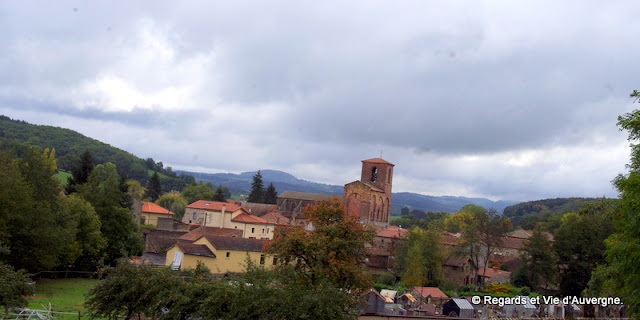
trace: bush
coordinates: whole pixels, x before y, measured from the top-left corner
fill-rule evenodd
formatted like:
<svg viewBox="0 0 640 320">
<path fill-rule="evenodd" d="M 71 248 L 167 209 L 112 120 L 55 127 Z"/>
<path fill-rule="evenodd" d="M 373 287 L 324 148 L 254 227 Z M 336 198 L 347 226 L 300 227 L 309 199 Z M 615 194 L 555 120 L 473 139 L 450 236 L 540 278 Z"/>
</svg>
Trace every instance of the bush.
<svg viewBox="0 0 640 320">
<path fill-rule="evenodd" d="M 511 285 L 494 283 L 490 283 L 490 284 L 484 286 L 483 291 L 483 292 L 501 294 L 507 294 L 512 292 L 513 291 L 513 287 Z"/>
<path fill-rule="evenodd" d="M 531 294 L 531 290 L 530 288 L 525 286 L 520 289 L 522 295 L 525 296 L 529 296 Z"/>
<path fill-rule="evenodd" d="M 396 277 L 392 274 L 388 272 L 385 272 L 378 275 L 376 281 L 378 283 L 387 285 L 392 286 L 396 283 Z"/>
</svg>

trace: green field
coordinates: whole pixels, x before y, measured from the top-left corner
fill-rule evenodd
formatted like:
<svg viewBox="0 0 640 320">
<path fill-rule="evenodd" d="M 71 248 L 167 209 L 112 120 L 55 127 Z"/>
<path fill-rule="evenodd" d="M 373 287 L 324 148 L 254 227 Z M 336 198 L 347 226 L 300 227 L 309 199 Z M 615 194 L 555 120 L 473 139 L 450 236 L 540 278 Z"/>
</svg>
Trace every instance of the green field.
<svg viewBox="0 0 640 320">
<path fill-rule="evenodd" d="M 28 297 L 29 303 L 28 308 L 35 309 L 48 309 L 49 302 L 53 311 L 60 312 L 70 312 L 75 314 L 71 315 L 56 314 L 56 319 L 78 319 L 78 312 L 85 312 L 83 305 L 85 300 L 85 295 L 93 285 L 99 281 L 94 279 L 85 279 L 77 278 L 75 279 L 45 279 L 39 280 L 36 284 L 35 297 Z"/>
<path fill-rule="evenodd" d="M 60 180 L 61 184 L 64 186 L 66 186 L 68 181 L 68 178 L 72 176 L 72 174 L 68 172 L 60 170 L 55 174 L 54 173 L 54 177 Z"/>
<path fill-rule="evenodd" d="M 401 216 L 395 216 L 391 215 L 393 216 L 389 216 L 389 222 L 392 222 L 397 219 L 401 218 Z"/>
</svg>

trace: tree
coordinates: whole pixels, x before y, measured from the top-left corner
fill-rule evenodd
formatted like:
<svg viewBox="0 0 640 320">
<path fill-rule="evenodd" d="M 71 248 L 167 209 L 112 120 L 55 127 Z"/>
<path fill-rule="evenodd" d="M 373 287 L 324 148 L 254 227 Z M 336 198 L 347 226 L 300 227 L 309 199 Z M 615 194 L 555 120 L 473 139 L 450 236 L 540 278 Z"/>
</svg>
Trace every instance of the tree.
<svg viewBox="0 0 640 320">
<path fill-rule="evenodd" d="M 71 177 L 69 177 L 66 190 L 67 194 L 73 193 L 77 191 L 77 186 L 83 184 L 87 182 L 89 176 L 95 167 L 93 161 L 91 154 L 87 148 L 85 150 L 78 162 L 73 168 Z"/>
<path fill-rule="evenodd" d="M 10 266 L 5 264 L 0 263 L 0 306 L 4 307 L 4 312 L 8 312 L 10 308 L 19 307 L 25 307 L 28 303 L 25 297 L 33 294 L 33 286 L 29 284 L 30 280 L 24 270 L 16 271 Z"/>
<path fill-rule="evenodd" d="M 277 192 L 275 186 L 274 187 L 273 183 L 270 183 L 265 192 L 265 203 L 268 204 L 276 204 L 277 202 Z"/>
<path fill-rule="evenodd" d="M 579 296 L 586 287 L 596 266 L 605 262 L 604 256 L 605 248 L 604 240 L 613 233 L 614 227 L 610 217 L 612 208 L 610 204 L 604 201 L 599 203 L 585 205 L 578 213 L 568 213 L 563 216 L 561 226 L 557 229 L 554 239 L 553 250 L 558 258 L 558 272 L 560 279 L 560 289 L 562 294 L 566 296 Z"/>
<path fill-rule="evenodd" d="M 214 196 L 214 200 L 217 201 L 223 202 L 227 200 L 226 199 L 225 196 L 224 191 L 222 188 L 222 186 L 219 186 L 216 190 L 216 192 Z"/>
<path fill-rule="evenodd" d="M 396 250 L 396 263 L 394 267 L 397 273 L 402 275 L 402 281 L 407 285 L 411 287 L 416 286 L 438 286 L 442 279 L 442 274 L 441 263 L 444 256 L 441 246 L 441 239 L 440 230 L 434 229 L 425 231 L 417 227 L 413 227 L 405 236 Z"/>
<path fill-rule="evenodd" d="M 350 292 L 351 299 L 358 299 L 364 291 L 369 289 L 372 284 L 371 277 L 364 272 L 362 263 L 367 257 L 366 243 L 371 243 L 375 230 L 360 222 L 358 218 L 345 214 L 343 204 L 336 196 L 333 199 L 319 202 L 315 205 L 305 207 L 303 213 L 314 230 L 310 232 L 305 231 L 302 226 L 291 226 L 276 229 L 274 238 L 267 246 L 266 252 L 277 255 L 281 264 L 293 266 L 294 270 L 308 279 L 309 285 L 314 286 L 319 284 L 326 280 L 338 287 Z"/>
<path fill-rule="evenodd" d="M 108 163 L 96 167 L 90 176 L 88 182 L 79 188 L 79 193 L 81 197 L 91 203 L 100 218 L 101 226 L 101 231 L 106 240 L 105 252 L 107 264 L 112 264 L 119 258 L 131 255 L 136 255 L 141 253 L 143 249 L 143 244 L 141 235 L 138 231 L 138 226 L 131 211 L 122 203 L 126 193 L 120 189 L 121 184 L 115 165 Z"/>
<path fill-rule="evenodd" d="M 178 194 L 172 193 L 164 194 L 158 198 L 155 203 L 168 210 L 175 213 L 175 220 L 181 221 L 186 209 L 187 204 L 188 205 L 186 200 Z"/>
<path fill-rule="evenodd" d="M 260 170 L 253 176 L 253 181 L 251 187 L 251 191 L 247 200 L 248 202 L 257 203 L 264 203 L 265 195 L 264 185 L 263 183 L 262 176 Z"/>
<path fill-rule="evenodd" d="M 630 163 L 626 166 L 629 170 L 628 174 L 620 174 L 612 181 L 619 192 L 619 201 L 614 214 L 614 222 L 619 231 L 606 239 L 608 268 L 607 273 L 613 276 L 610 285 L 617 288 L 616 292 L 621 296 L 630 313 L 640 315 L 640 295 L 637 290 L 640 286 L 640 270 L 637 265 L 640 260 L 640 235 L 637 230 L 640 223 L 640 175 L 640 146 L 637 142 L 640 138 L 640 110 L 637 109 L 618 117 L 618 125 L 620 129 L 628 131 L 628 139 L 631 143 L 631 156 Z M 630 96 L 636 103 L 640 95 L 640 91 L 634 90 Z"/>
<path fill-rule="evenodd" d="M 202 183 L 192 183 L 184 188 L 182 192 L 181 191 L 181 196 L 190 204 L 199 200 L 207 200 L 214 201 L 215 197 L 215 190 L 211 187 Z"/>
<path fill-rule="evenodd" d="M 519 270 L 526 282 L 523 286 L 527 286 L 534 290 L 541 289 L 543 281 L 547 284 L 553 281 L 555 273 L 555 265 L 556 261 L 552 249 L 552 242 L 544 235 L 540 229 L 535 229 L 529 240 L 520 251 L 520 256 L 522 263 L 521 269 Z"/>
<path fill-rule="evenodd" d="M 495 210 L 491 209 L 483 213 L 475 212 L 478 223 L 477 236 L 471 236 L 470 239 L 477 238 L 484 247 L 485 248 L 484 255 L 484 262 L 482 266 L 487 267 L 490 256 L 494 249 L 500 245 L 501 245 L 503 239 L 512 228 L 512 225 L 510 219 L 499 215 Z M 485 267 L 482 279 L 482 284 L 484 284 L 486 269 Z"/>
<path fill-rule="evenodd" d="M 147 190 L 145 194 L 145 198 L 150 198 L 152 202 L 157 200 L 162 193 L 162 187 L 159 176 L 158 176 L 157 172 L 154 172 L 154 173 L 150 178 L 147 183 L 146 188 Z"/>
</svg>

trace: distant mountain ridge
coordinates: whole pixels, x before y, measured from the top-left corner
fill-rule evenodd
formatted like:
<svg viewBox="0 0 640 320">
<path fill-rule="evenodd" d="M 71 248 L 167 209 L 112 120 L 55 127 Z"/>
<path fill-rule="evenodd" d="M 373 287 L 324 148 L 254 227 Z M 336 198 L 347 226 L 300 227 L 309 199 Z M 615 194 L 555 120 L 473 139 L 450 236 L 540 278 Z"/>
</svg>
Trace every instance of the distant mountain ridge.
<svg viewBox="0 0 640 320">
<path fill-rule="evenodd" d="M 498 212 L 502 212 L 504 208 L 519 203 L 518 201 L 508 201 L 504 200 L 494 201 L 483 198 L 473 198 L 449 196 L 432 196 L 406 192 L 392 193 L 391 210 L 393 215 L 399 215 L 402 208 L 406 206 L 411 210 L 457 212 L 466 204 L 472 204 L 488 208 L 495 208 Z M 279 193 L 287 191 L 307 192 L 343 196 L 343 186 L 323 184 L 299 179 L 288 173 L 276 170 L 261 170 L 264 184 L 273 183 Z M 197 179 L 217 185 L 225 185 L 234 193 L 249 193 L 253 177 L 258 171 L 236 174 L 228 173 L 205 173 L 177 170 L 193 176 Z M 347 183 L 352 181 L 344 181 Z"/>
</svg>

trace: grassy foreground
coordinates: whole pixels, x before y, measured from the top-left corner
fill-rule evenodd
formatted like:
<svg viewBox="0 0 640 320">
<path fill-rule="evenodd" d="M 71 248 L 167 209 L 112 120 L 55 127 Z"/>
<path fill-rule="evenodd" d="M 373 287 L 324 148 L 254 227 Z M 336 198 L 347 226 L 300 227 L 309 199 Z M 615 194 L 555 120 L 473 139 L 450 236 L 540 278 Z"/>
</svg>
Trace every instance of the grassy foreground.
<svg viewBox="0 0 640 320">
<path fill-rule="evenodd" d="M 100 280 L 76 278 L 74 279 L 43 279 L 38 281 L 36 285 L 35 296 L 28 298 L 29 302 L 28 308 L 35 309 L 43 309 L 48 308 L 49 303 L 51 303 L 52 310 L 58 312 L 71 312 L 76 315 L 65 315 L 57 314 L 55 319 L 78 319 L 78 312 L 85 312 L 83 305 L 85 300 L 85 295 L 93 285 L 94 285 Z"/>
</svg>

